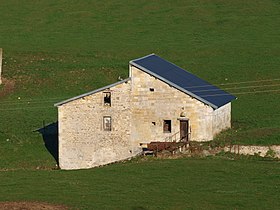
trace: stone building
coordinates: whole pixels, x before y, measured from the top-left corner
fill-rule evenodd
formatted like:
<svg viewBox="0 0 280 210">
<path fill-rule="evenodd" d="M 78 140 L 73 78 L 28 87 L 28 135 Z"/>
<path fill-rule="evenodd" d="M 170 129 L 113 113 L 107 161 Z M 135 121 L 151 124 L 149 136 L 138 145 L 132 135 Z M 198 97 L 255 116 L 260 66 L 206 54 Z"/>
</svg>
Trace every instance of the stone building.
<svg viewBox="0 0 280 210">
<path fill-rule="evenodd" d="M 223 130 L 231 127 L 231 102 L 235 97 L 156 55 L 152 54 L 129 62 L 129 78 L 82 95 L 55 104 L 58 108 L 59 136 L 59 164 L 62 169 L 72 169 L 89 168 L 106 164 L 132 157 L 140 153 L 142 149 L 140 145 L 156 141 L 162 142 L 167 141 L 208 141 L 213 139 L 215 135 Z"/>
</svg>

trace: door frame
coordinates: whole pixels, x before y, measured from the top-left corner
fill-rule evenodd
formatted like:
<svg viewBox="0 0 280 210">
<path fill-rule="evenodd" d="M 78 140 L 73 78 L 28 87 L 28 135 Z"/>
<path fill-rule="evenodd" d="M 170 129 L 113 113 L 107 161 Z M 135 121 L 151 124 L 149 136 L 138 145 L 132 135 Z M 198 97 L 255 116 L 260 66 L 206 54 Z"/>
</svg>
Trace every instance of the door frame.
<svg viewBox="0 0 280 210">
<path fill-rule="evenodd" d="M 177 119 L 181 122 L 179 123 L 180 129 L 179 127 L 180 131 L 180 140 L 186 139 L 185 140 L 187 143 L 189 140 L 189 119 L 185 118 L 186 119 Z M 183 125 L 184 124 L 186 125 Z"/>
</svg>

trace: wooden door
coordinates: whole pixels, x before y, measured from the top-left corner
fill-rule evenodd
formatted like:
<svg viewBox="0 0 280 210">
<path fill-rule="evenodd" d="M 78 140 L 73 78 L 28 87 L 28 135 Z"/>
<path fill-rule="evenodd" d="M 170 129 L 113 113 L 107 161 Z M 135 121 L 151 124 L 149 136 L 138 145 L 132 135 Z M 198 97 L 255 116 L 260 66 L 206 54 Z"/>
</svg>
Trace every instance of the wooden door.
<svg viewBox="0 0 280 210">
<path fill-rule="evenodd" d="M 186 141 L 190 140 L 188 138 L 189 134 L 188 136 L 189 125 L 189 121 L 187 120 L 181 120 L 180 123 L 180 140 L 182 141 Z"/>
</svg>

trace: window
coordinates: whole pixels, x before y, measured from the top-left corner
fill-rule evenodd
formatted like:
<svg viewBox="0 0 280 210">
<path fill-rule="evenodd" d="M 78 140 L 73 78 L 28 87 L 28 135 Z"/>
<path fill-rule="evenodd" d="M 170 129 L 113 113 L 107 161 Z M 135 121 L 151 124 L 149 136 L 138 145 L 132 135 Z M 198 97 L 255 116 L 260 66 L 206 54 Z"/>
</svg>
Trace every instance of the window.
<svg viewBox="0 0 280 210">
<path fill-rule="evenodd" d="M 154 88 L 152 88 L 148 89 L 152 92 L 154 92 Z"/>
<path fill-rule="evenodd" d="M 103 119 L 103 130 L 106 131 L 111 131 L 112 126 L 111 123 L 112 125 L 111 121 L 111 117 L 109 116 L 104 116 Z"/>
<path fill-rule="evenodd" d="M 163 132 L 167 133 L 171 133 L 171 120 L 164 120 L 163 125 Z"/>
<path fill-rule="evenodd" d="M 104 105 L 107 106 L 111 106 L 111 92 L 104 92 L 103 96 L 104 94 Z"/>
</svg>

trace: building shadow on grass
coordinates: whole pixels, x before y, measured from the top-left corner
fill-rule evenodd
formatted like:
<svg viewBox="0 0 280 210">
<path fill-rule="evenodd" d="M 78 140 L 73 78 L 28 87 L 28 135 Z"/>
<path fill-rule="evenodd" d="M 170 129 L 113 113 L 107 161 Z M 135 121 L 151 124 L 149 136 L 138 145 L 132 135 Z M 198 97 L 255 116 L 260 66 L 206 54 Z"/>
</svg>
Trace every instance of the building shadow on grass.
<svg viewBox="0 0 280 210">
<path fill-rule="evenodd" d="M 58 163 L 58 122 L 56 122 L 51 124 L 43 126 L 43 127 L 37 130 L 36 131 L 40 133 L 42 135 L 44 143 L 46 148 L 56 161 L 57 165 Z"/>
</svg>

